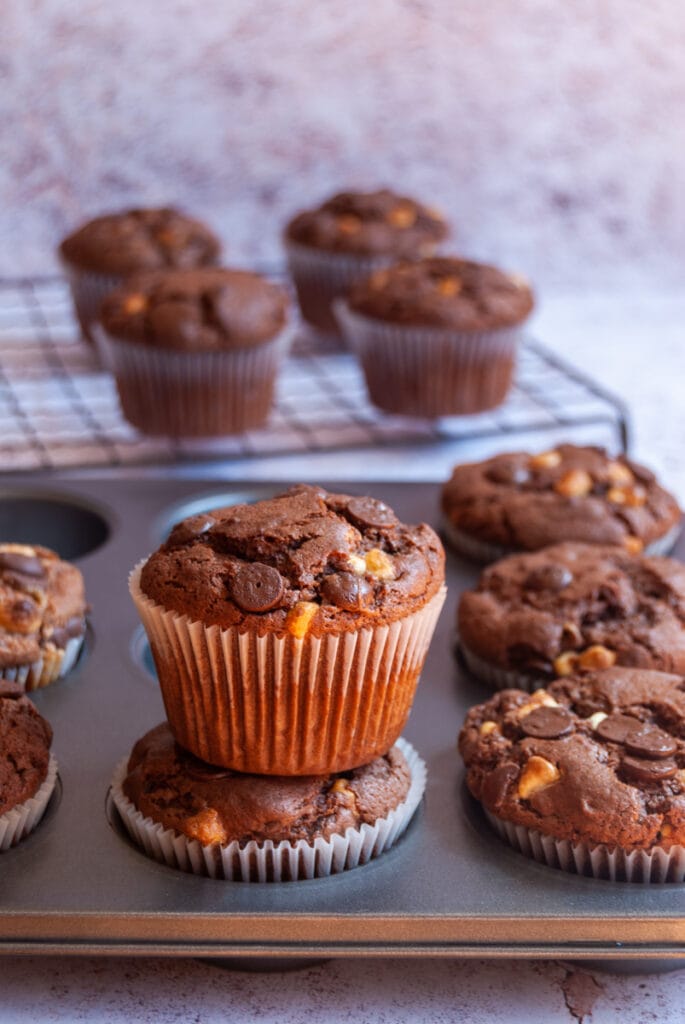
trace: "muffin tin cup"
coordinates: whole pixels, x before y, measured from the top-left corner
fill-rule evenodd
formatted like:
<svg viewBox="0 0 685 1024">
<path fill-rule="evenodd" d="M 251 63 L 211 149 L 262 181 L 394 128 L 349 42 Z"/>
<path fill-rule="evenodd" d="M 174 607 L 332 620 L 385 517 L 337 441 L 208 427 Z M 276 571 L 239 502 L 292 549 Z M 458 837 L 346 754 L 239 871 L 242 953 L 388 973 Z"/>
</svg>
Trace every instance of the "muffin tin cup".
<svg viewBox="0 0 685 1024">
<path fill-rule="evenodd" d="M 497 690 L 512 688 L 533 692 L 546 686 L 552 680 L 548 678 L 537 677 L 491 665 L 459 642 L 458 649 L 469 672 L 475 677 Z"/>
<path fill-rule="evenodd" d="M 358 829 L 348 828 L 344 834 L 324 839 L 273 842 L 269 840 L 262 843 L 251 841 L 243 845 L 237 840 L 223 846 L 217 843 L 204 845 L 162 825 L 143 815 L 124 794 L 122 786 L 126 774 L 128 758 L 120 762 L 111 785 L 111 796 L 126 829 L 134 842 L 143 848 L 147 855 L 172 867 L 195 874 L 232 881 L 253 882 L 283 882 L 324 877 L 360 866 L 389 849 L 406 829 L 422 798 L 426 781 L 426 766 L 413 747 L 401 737 L 397 742 L 407 761 L 412 776 L 407 798 L 385 818 L 379 819 L 372 825 L 364 824 Z"/>
<path fill-rule="evenodd" d="M 351 253 L 328 252 L 304 246 L 285 240 L 284 244 L 290 273 L 294 282 L 303 318 L 319 331 L 338 339 L 342 344 L 343 338 L 339 323 L 333 311 L 333 302 L 338 298 L 345 296 L 356 281 L 395 262 L 395 257 L 387 255 L 358 255 Z"/>
<path fill-rule="evenodd" d="M 23 686 L 27 692 L 47 686 L 66 675 L 74 666 L 78 658 L 85 639 L 85 622 L 84 632 L 81 636 L 68 639 L 64 648 L 48 648 L 44 649 L 40 658 L 31 664 L 4 668 L 0 669 L 0 678 L 16 682 Z"/>
<path fill-rule="evenodd" d="M 202 760 L 246 773 L 282 775 L 325 774 L 347 770 L 367 763 L 386 752 L 397 739 L 406 723 L 430 641 L 447 592 L 444 587 L 418 611 L 390 624 L 337 635 L 295 637 L 242 632 L 236 628 L 209 627 L 160 606 L 143 594 L 139 585 L 142 561 L 129 577 L 129 588 L 150 642 L 170 727 L 177 741 Z"/>
<path fill-rule="evenodd" d="M 511 386 L 517 346 L 524 334 L 521 325 L 486 331 L 471 331 L 392 324 L 361 315 L 351 310 L 346 300 L 338 299 L 334 304 L 334 309 L 349 347 L 357 354 L 362 366 L 370 399 L 379 408 L 390 413 L 430 418 L 473 414 L 496 407 L 503 402 Z"/>
<path fill-rule="evenodd" d="M 680 883 L 685 881 L 685 847 L 679 845 L 667 848 L 656 846 L 648 850 L 627 850 L 602 844 L 593 844 L 557 839 L 535 830 L 506 821 L 485 810 L 486 817 L 499 836 L 521 853 L 551 867 L 576 874 L 602 879 L 634 883 Z"/>
<path fill-rule="evenodd" d="M 264 425 L 271 409 L 277 372 L 288 350 L 293 330 L 288 326 L 273 338 L 256 346 L 218 351 L 192 352 L 165 350 L 112 337 L 99 324 L 94 332 L 104 360 L 114 373 L 123 414 L 129 422 L 146 434 L 176 437 L 210 437 L 238 433 Z"/>
<path fill-rule="evenodd" d="M 96 344 L 93 328 L 98 320 L 100 306 L 105 297 L 123 282 L 124 276 L 101 273 L 82 269 L 62 259 L 60 262 L 69 284 L 76 315 L 84 337 L 90 344 Z M 102 359 L 102 351 L 98 352 Z"/>
<path fill-rule="evenodd" d="M 675 546 L 682 530 L 682 524 L 679 522 L 669 530 L 661 537 L 647 545 L 645 549 L 645 554 L 649 556 L 665 556 L 669 555 Z"/>
<path fill-rule="evenodd" d="M 33 796 L 0 816 L 0 852 L 4 852 L 16 844 L 27 835 L 38 825 L 46 810 L 57 780 L 58 765 L 54 756 L 50 755 L 47 774 L 45 779 Z"/>
</svg>

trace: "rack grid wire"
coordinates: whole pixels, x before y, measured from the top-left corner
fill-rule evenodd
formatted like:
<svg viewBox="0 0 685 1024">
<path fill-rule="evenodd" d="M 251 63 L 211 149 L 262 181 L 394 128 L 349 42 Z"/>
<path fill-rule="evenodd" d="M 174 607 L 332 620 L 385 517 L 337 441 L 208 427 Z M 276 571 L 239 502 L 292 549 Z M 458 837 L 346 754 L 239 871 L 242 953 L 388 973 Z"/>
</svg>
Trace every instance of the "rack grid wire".
<svg viewBox="0 0 685 1024">
<path fill-rule="evenodd" d="M 74 318 L 67 282 L 57 277 L 0 280 L 0 469 L 4 471 L 41 470 L 75 467 L 105 467 L 297 454 L 394 445 L 423 445 L 448 440 L 470 440 L 599 424 L 614 428 L 618 442 L 625 450 L 628 442 L 628 416 L 621 401 L 530 338 L 521 348 L 513 387 L 505 403 L 492 412 L 432 421 L 384 414 L 369 403 L 361 370 L 352 354 L 336 351 L 305 331 L 298 336 L 279 377 L 274 407 L 266 427 L 234 436 L 205 440 L 180 440 L 145 437 L 128 424 L 120 412 L 114 380 L 100 365 L 95 350 L 82 339 Z"/>
</svg>

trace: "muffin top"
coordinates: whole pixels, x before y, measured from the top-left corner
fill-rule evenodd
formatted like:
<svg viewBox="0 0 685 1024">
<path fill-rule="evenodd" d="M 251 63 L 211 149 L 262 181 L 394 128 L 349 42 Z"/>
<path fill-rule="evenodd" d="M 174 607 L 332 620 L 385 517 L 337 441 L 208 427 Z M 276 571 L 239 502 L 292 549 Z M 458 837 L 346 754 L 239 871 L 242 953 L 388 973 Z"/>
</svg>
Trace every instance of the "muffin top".
<svg viewBox="0 0 685 1024">
<path fill-rule="evenodd" d="M 0 815 L 34 796 L 47 776 L 52 738 L 52 730 L 49 724 L 39 713 L 31 701 L 23 695 L 22 687 L 16 683 L 0 679 Z"/>
<path fill-rule="evenodd" d="M 467 784 L 473 795 L 496 817 L 562 839 L 646 849 L 685 843 L 685 680 L 682 676 L 632 668 L 612 668 L 561 679 L 532 695 L 520 690 L 504 690 L 468 712 L 458 743 L 467 768 Z"/>
<path fill-rule="evenodd" d="M 109 334 L 121 339 L 161 348 L 184 351 L 211 351 L 250 347 L 270 340 L 284 327 L 287 317 L 287 296 L 281 288 L 252 272 L 223 268 L 204 268 L 191 270 L 160 271 L 132 276 L 119 288 L 107 296 L 101 308 L 101 321 Z"/>
<path fill-rule="evenodd" d="M 385 817 L 406 799 L 411 779 L 406 761 L 398 746 L 366 765 L 343 773 L 320 776 L 281 777 L 245 774 L 210 766 L 176 744 L 166 721 L 147 733 L 134 745 L 123 786 L 124 793 L 142 814 L 203 844 L 239 842 L 242 846 L 251 841 L 289 841 L 326 839 Z"/>
<path fill-rule="evenodd" d="M 4 543 L 0 545 L 0 668 L 30 664 L 39 658 L 44 647 L 64 648 L 70 638 L 84 634 L 86 607 L 83 578 L 79 570 L 69 563 L 61 560 L 55 552 L 40 546 Z"/>
<path fill-rule="evenodd" d="M 486 330 L 519 324 L 527 317 L 534 305 L 530 286 L 520 277 L 508 274 L 491 266 L 453 257 L 438 256 L 399 264 L 376 271 L 353 286 L 349 298 L 350 307 L 361 314 L 395 324 L 447 328 L 469 331 Z"/>
<path fill-rule="evenodd" d="M 316 209 L 299 213 L 288 224 L 285 231 L 286 239 L 302 245 L 325 251 L 363 255 L 388 254 L 400 258 L 432 252 L 448 233 L 447 225 L 441 215 L 410 198 L 384 189 L 374 192 L 342 192 L 329 199 Z"/>
<path fill-rule="evenodd" d="M 631 553 L 637 553 L 666 534 L 680 522 L 681 512 L 675 499 L 658 484 L 652 472 L 624 456 L 610 457 L 603 448 L 563 444 L 553 450 L 534 455 L 523 452 L 502 454 L 481 462 L 456 466 L 442 493 L 442 508 L 448 524 L 467 535 L 512 550 L 534 550 L 565 540 L 622 545 Z"/>
<path fill-rule="evenodd" d="M 91 220 L 65 239 L 59 247 L 63 258 L 81 269 L 119 276 L 124 276 L 137 271 L 171 268 L 195 267 L 215 264 L 220 252 L 220 242 L 212 232 L 200 222 L 172 208 L 126 210 L 104 215 Z"/>
<path fill-rule="evenodd" d="M 546 548 L 539 552 L 514 555 L 493 564 L 483 572 L 476 588 L 462 593 L 458 611 L 458 628 L 462 644 L 492 665 L 546 678 L 568 675 L 579 669 L 617 664 L 685 673 L 685 565 L 665 557 L 630 556 L 623 548 L 580 544 L 568 542 Z"/>
<path fill-rule="evenodd" d="M 184 520 L 173 529 L 166 543 L 144 563 L 140 583 L 143 593 L 163 607 L 204 623 L 302 637 L 379 626 L 403 618 L 424 606 L 444 584 L 444 553 L 439 538 L 428 525 L 410 526 L 400 523 L 391 508 L 378 499 L 329 493 L 315 486 L 300 485 L 272 499 L 217 509 Z"/>
</svg>

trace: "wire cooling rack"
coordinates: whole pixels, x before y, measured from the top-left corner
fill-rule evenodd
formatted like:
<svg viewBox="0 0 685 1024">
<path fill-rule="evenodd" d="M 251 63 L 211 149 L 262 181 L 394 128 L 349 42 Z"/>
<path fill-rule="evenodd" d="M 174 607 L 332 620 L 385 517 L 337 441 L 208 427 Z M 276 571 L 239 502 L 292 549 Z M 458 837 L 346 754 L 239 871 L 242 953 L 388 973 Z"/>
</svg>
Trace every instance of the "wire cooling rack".
<svg viewBox="0 0 685 1024">
<path fill-rule="evenodd" d="M 613 428 L 618 444 L 627 448 L 627 412 L 620 401 L 536 342 L 529 340 L 521 349 L 514 386 L 506 402 L 494 412 L 430 422 L 412 418 L 386 415 L 369 404 L 361 370 L 351 354 L 332 351 L 310 335 L 299 336 L 280 376 L 274 409 L 265 428 L 215 440 L 185 441 L 144 437 L 125 421 L 120 412 L 114 379 L 100 367 L 94 349 L 82 340 L 74 319 L 67 285 L 60 277 L 0 281 L 0 469 L 8 471 L 147 464 L 173 461 L 267 456 L 404 444 L 426 444 L 451 438 L 467 440 L 594 425 Z"/>
</svg>

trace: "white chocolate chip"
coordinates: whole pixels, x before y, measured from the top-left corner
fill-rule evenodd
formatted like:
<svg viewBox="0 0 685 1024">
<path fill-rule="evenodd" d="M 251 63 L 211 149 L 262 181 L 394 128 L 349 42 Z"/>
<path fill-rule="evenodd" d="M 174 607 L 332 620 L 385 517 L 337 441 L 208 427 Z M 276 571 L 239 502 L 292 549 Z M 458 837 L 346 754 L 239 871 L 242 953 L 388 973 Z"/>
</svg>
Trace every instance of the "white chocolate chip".
<svg viewBox="0 0 685 1024">
<path fill-rule="evenodd" d="M 556 766 L 544 758 L 533 754 L 526 764 L 518 782 L 518 794 L 521 799 L 527 799 L 536 792 L 549 786 L 560 778 L 560 773 Z"/>
</svg>

